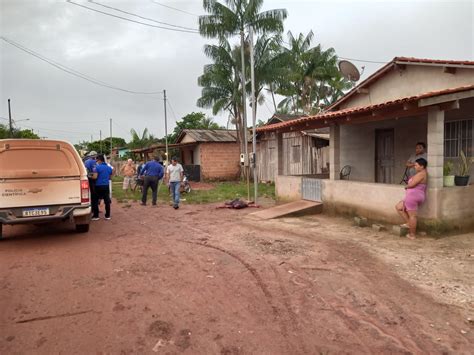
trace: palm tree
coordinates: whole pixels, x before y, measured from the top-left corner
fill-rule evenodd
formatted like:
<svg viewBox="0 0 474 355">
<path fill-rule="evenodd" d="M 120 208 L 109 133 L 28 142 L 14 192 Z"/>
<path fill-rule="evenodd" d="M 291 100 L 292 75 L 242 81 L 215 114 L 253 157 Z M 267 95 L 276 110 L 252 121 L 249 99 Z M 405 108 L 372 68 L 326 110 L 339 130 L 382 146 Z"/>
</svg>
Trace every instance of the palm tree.
<svg viewBox="0 0 474 355">
<path fill-rule="evenodd" d="M 243 92 L 241 98 L 242 103 L 240 104 L 245 120 L 245 98 L 246 94 L 245 89 L 245 56 L 244 52 L 245 44 L 245 34 L 250 25 L 257 34 L 262 33 L 281 33 L 283 30 L 283 21 L 287 16 L 287 11 L 284 9 L 278 9 L 259 12 L 263 4 L 263 0 L 225 0 L 225 5 L 216 0 L 203 0 L 204 9 L 211 15 L 200 16 L 199 21 L 199 27 L 201 35 L 210 38 L 218 38 L 222 44 L 228 37 L 240 35 L 241 73 L 241 88 Z M 241 129 L 245 130 L 247 128 L 242 125 Z"/>
<path fill-rule="evenodd" d="M 238 65 L 239 52 L 237 48 L 232 49 L 228 41 L 221 41 L 221 45 L 206 45 L 204 50 L 206 54 L 214 63 L 204 66 L 204 72 L 198 79 L 198 83 L 202 88 L 202 93 L 197 102 L 197 106 L 205 108 L 212 108 L 213 114 L 225 111 L 229 112 L 229 118 L 236 126 L 238 134 L 239 142 L 243 142 L 241 135 L 241 123 L 242 105 L 239 74 Z"/>
<path fill-rule="evenodd" d="M 148 134 L 150 133 L 146 127 L 141 135 L 134 129 L 131 129 L 130 133 L 132 137 L 132 139 L 129 144 L 128 143 L 130 149 L 141 148 L 147 147 L 149 145 L 158 141 L 157 140 L 152 134 Z"/>
<path fill-rule="evenodd" d="M 342 78 L 337 66 L 337 57 L 333 48 L 323 49 L 321 45 L 311 47 L 314 35 L 311 30 L 306 36 L 300 33 L 297 38 L 290 32 L 288 32 L 289 48 L 282 47 L 281 52 L 275 59 L 280 67 L 284 70 L 282 75 L 278 76 L 277 89 L 277 93 L 287 97 L 279 103 L 279 109 L 284 107 L 295 114 L 301 112 L 304 114 L 316 113 L 342 95 L 343 91 L 351 87 L 351 83 Z"/>
</svg>

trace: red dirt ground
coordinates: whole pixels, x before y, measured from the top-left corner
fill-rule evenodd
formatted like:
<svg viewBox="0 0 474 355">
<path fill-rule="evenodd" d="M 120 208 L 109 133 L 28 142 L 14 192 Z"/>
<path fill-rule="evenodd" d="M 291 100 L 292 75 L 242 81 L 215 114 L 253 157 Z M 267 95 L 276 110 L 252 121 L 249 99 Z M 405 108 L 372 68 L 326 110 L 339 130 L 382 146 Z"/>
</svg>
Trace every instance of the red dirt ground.
<svg viewBox="0 0 474 355">
<path fill-rule="evenodd" d="M 112 220 L 94 222 L 88 235 L 75 234 L 70 225 L 6 227 L 6 238 L 0 244 L 1 265 L 0 274 L 0 328 L 0 353 L 83 354 L 95 353 L 232 354 L 399 353 L 472 354 L 473 328 L 459 308 L 441 303 L 400 277 L 391 266 L 375 256 L 361 244 L 315 229 L 305 229 L 305 236 L 271 223 L 253 222 L 243 218 L 254 209 L 240 210 L 215 209 L 215 205 L 184 205 L 177 212 L 164 203 L 154 208 L 134 204 L 130 207 L 113 203 Z M 342 232 L 350 236 L 354 229 L 346 226 Z"/>
</svg>

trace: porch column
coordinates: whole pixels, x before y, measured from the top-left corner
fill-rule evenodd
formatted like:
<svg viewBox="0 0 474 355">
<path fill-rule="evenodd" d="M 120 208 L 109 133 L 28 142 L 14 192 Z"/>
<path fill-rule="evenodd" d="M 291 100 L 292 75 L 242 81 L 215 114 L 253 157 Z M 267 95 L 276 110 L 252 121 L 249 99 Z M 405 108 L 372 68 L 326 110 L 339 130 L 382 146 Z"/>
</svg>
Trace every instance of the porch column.
<svg viewBox="0 0 474 355">
<path fill-rule="evenodd" d="M 283 175 L 284 170 L 283 165 L 284 160 L 283 157 L 283 134 L 278 132 L 275 133 L 276 137 L 277 157 L 277 175 Z"/>
<path fill-rule="evenodd" d="M 330 180 L 336 180 L 340 179 L 340 174 L 339 176 L 340 170 L 340 126 L 336 125 L 332 125 L 330 128 L 329 161 L 330 163 Z"/>
<path fill-rule="evenodd" d="M 444 153 L 444 111 L 440 110 L 437 106 L 433 106 L 428 109 L 427 138 L 427 149 L 428 171 L 428 188 L 443 188 L 443 175 Z"/>
</svg>

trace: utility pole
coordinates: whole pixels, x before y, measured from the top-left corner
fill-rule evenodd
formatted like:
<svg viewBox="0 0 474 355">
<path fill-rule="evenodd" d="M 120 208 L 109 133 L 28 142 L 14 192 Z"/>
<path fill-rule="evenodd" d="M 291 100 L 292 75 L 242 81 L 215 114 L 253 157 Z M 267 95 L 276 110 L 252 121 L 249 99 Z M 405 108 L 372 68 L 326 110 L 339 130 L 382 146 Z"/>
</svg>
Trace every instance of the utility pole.
<svg viewBox="0 0 474 355">
<path fill-rule="evenodd" d="M 251 85 L 251 90 L 252 100 L 251 98 L 252 106 L 252 118 L 253 134 L 252 141 L 253 145 L 252 162 L 253 173 L 254 185 L 254 203 L 257 204 L 258 192 L 257 170 L 256 157 L 256 109 L 255 88 L 254 65 L 254 59 L 253 36 L 253 30 L 252 26 L 249 27 L 250 47 Z"/>
<path fill-rule="evenodd" d="M 102 155 L 102 132 L 100 129 L 100 152 Z"/>
<path fill-rule="evenodd" d="M 244 39 L 244 31 L 242 30 L 240 34 L 241 40 L 241 65 L 242 69 L 241 73 L 242 95 L 242 106 L 243 120 L 244 138 L 243 136 L 244 142 L 244 147 L 245 161 L 247 164 L 244 163 L 244 167 L 246 172 L 247 178 L 247 184 L 248 200 L 250 200 L 250 187 L 248 165 L 248 150 L 247 127 L 246 106 L 245 73 L 245 65 L 244 44 L 245 46 Z"/>
<path fill-rule="evenodd" d="M 110 160 L 112 160 L 112 118 L 110 118 Z"/>
<path fill-rule="evenodd" d="M 9 119 L 9 134 L 10 138 L 13 138 L 13 126 L 12 121 L 11 114 L 10 99 L 8 99 L 8 103 Z"/>
<path fill-rule="evenodd" d="M 166 166 L 169 164 L 168 139 L 167 120 L 167 105 L 166 90 L 163 90 L 164 98 L 164 109 L 165 127 L 165 139 L 166 163 L 165 167 Z"/>
</svg>

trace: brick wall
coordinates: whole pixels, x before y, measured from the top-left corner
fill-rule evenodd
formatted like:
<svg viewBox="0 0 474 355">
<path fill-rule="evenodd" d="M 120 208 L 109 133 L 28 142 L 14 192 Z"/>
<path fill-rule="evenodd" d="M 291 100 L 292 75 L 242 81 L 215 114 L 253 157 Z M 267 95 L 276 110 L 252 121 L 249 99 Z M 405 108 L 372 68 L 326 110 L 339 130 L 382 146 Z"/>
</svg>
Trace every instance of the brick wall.
<svg viewBox="0 0 474 355">
<path fill-rule="evenodd" d="M 200 146 L 201 178 L 209 180 L 233 180 L 238 179 L 240 172 L 240 150 L 238 144 L 234 143 L 202 143 Z"/>
</svg>

